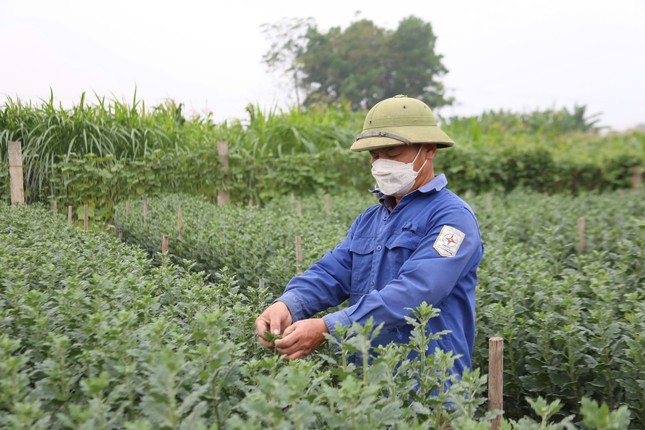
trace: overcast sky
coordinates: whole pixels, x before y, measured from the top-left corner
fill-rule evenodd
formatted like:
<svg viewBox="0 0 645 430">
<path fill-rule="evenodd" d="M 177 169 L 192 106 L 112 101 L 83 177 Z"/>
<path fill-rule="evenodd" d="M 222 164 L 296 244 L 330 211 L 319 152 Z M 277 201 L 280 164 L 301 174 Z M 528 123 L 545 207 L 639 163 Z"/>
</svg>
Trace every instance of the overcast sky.
<svg viewBox="0 0 645 430">
<path fill-rule="evenodd" d="M 438 38 L 436 47 L 449 71 L 443 81 L 458 104 L 438 111 L 443 115 L 476 115 L 487 109 L 523 112 L 551 108 L 573 108 L 575 104 L 587 105 L 589 114 L 601 113 L 601 124 L 620 130 L 645 123 L 645 0 L 442 0 L 404 1 L 358 0 L 212 1 L 201 0 L 0 0 L 0 105 L 9 97 L 37 102 L 53 89 L 56 98 L 67 105 L 78 101 L 82 91 L 131 100 L 136 86 L 139 98 L 154 105 L 169 97 L 185 104 L 188 112 L 211 112 L 217 122 L 230 118 L 246 118 L 244 107 L 251 102 L 267 110 L 288 106 L 293 100 L 278 75 L 268 72 L 261 59 L 270 46 L 260 27 L 264 23 L 274 23 L 284 18 L 313 18 L 322 32 L 335 25 L 345 28 L 358 17 L 371 20 L 378 26 L 394 30 L 402 18 L 413 15 L 431 23 Z"/>
</svg>

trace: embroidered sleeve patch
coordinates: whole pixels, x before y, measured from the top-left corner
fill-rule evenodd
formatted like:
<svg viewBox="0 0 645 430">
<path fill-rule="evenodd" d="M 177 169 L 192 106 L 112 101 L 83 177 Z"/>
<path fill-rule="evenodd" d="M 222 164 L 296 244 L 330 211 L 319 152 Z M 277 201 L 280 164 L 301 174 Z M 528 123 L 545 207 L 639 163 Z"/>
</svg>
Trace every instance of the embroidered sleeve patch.
<svg viewBox="0 0 645 430">
<path fill-rule="evenodd" d="M 446 225 L 444 225 L 433 245 L 434 249 L 443 257 L 454 257 L 456 254 L 465 237 L 465 233 L 453 227 Z"/>
</svg>

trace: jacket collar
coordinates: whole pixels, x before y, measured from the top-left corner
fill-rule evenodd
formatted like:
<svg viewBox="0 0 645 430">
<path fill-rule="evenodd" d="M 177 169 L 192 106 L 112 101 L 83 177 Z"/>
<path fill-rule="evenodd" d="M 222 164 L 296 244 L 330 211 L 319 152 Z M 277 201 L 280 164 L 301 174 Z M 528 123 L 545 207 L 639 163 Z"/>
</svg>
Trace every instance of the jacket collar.
<svg viewBox="0 0 645 430">
<path fill-rule="evenodd" d="M 447 186 L 447 179 L 444 173 L 440 173 L 442 174 L 437 175 L 431 180 L 416 190 L 411 193 L 413 193 L 417 191 L 421 193 L 426 193 L 439 192 Z M 373 189 L 368 192 L 374 193 L 378 195 L 379 202 L 391 211 L 394 207 L 394 197 L 390 196 L 386 196 L 377 189 Z"/>
</svg>

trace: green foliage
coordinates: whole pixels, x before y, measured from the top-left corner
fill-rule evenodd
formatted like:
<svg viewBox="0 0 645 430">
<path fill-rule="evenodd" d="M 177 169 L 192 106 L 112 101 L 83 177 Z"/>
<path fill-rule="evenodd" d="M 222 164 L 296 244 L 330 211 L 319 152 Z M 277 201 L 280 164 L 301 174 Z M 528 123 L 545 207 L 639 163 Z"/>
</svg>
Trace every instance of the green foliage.
<svg viewBox="0 0 645 430">
<path fill-rule="evenodd" d="M 644 422 L 645 405 L 641 396 L 645 377 L 645 334 L 643 219 L 645 209 L 642 193 L 627 191 L 601 194 L 583 193 L 575 197 L 560 194 L 548 195 L 516 191 L 509 194 L 471 196 L 469 200 L 479 217 L 486 254 L 479 271 L 477 319 L 478 333 L 474 355 L 475 367 L 486 368 L 489 337 L 505 337 L 505 417 L 516 418 L 532 413 L 525 397 L 559 398 L 562 408 L 553 418 L 563 420 L 569 415 L 581 416 L 580 399 L 585 396 L 603 401 L 612 409 L 628 404 L 636 423 Z M 198 268 L 216 277 L 219 270 L 226 266 L 248 285 L 257 285 L 260 277 L 265 279 L 267 288 L 275 297 L 297 270 L 293 237 L 302 234 L 303 268 L 316 261 L 341 240 L 354 217 L 374 201 L 372 195 L 349 194 L 332 196 L 331 211 L 326 210 L 323 195 L 301 199 L 302 217 L 297 216 L 296 203 L 286 198 L 274 200 L 262 208 L 216 207 L 187 196 L 169 196 L 150 201 L 151 218 L 145 227 L 141 220 L 141 206 L 132 204 L 129 219 L 124 219 L 123 204 L 117 208 L 124 240 L 139 244 L 156 254 L 163 233 L 175 238 L 177 206 L 181 205 L 186 226 L 182 242 L 171 241 L 171 258 L 194 260 Z M 578 251 L 578 217 L 586 219 L 585 252 Z M 346 353 L 361 351 L 362 345 L 347 341 Z M 424 345 L 429 339 L 415 337 L 416 345 Z"/>
<path fill-rule="evenodd" d="M 218 207 L 205 200 L 183 195 L 148 198 L 148 219 L 144 226 L 142 200 L 129 201 L 127 217 L 125 211 L 126 202 L 117 205 L 115 228 L 122 230 L 123 240 L 136 244 L 154 252 L 160 249 L 161 236 L 166 233 L 170 239 L 171 257 L 179 261 L 184 259 L 192 261 L 197 269 L 217 278 L 219 272 L 225 267 L 232 271 L 243 284 L 256 286 L 262 278 L 274 294 L 278 294 L 291 277 L 299 270 L 295 252 L 295 236 L 301 236 L 303 256 L 302 268 L 307 267 L 344 237 L 347 227 L 369 201 L 376 203 L 372 195 L 357 199 L 345 198 L 329 208 L 325 208 L 325 196 L 319 195 L 317 199 L 298 200 L 287 198 L 272 201 L 266 208 L 231 205 Z M 180 207 L 182 214 L 182 241 L 177 240 L 177 214 Z M 302 207 L 302 216 L 298 215 L 297 205 Z"/>
<path fill-rule="evenodd" d="M 486 255 L 479 270 L 478 299 L 478 333 L 475 362 L 482 366 L 486 361 L 487 337 L 498 335 L 505 338 L 505 404 L 507 413 L 513 416 L 527 412 L 525 397 L 559 398 L 563 404 L 563 414 L 580 413 L 578 401 L 584 396 L 605 401 L 612 409 L 629 404 L 638 422 L 643 423 L 642 385 L 645 378 L 645 363 L 637 355 L 643 353 L 643 321 L 645 317 L 643 299 L 645 280 L 643 228 L 644 199 L 642 191 L 595 195 L 586 193 L 573 198 L 562 195 L 549 196 L 515 192 L 509 195 L 495 195 L 490 209 L 483 195 L 472 199 L 482 230 Z M 584 251 L 579 250 L 578 219 L 585 218 Z"/>
<path fill-rule="evenodd" d="M 446 132 L 461 135 L 469 135 L 477 140 L 483 137 L 523 134 L 552 136 L 575 132 L 585 133 L 590 132 L 596 133 L 602 128 L 598 126 L 600 113 L 588 116 L 586 106 L 575 104 L 571 113 L 566 107 L 559 110 L 551 109 L 526 113 L 515 113 L 508 111 L 487 111 L 478 116 L 472 117 L 451 117 L 447 119 Z"/>
<path fill-rule="evenodd" d="M 175 154 L 215 141 L 215 128 L 209 117 L 186 120 L 182 112 L 182 105 L 176 105 L 172 100 L 147 110 L 144 102 L 137 99 L 136 91 L 131 104 L 96 96 L 96 104 L 87 103 L 84 92 L 78 103 L 68 109 L 57 105 L 52 91 L 50 98 L 37 105 L 9 98 L 0 111 L 0 164 L 7 164 L 7 141 L 21 141 L 25 169 L 25 188 L 36 197 L 49 195 L 49 181 L 57 163 L 68 161 L 76 156 L 91 153 L 98 157 L 112 157 L 116 160 L 137 160 L 155 150 Z"/>
<path fill-rule="evenodd" d="M 26 197 L 28 202 L 57 201 L 58 207 L 90 205 L 96 220 L 109 220 L 114 205 L 120 201 L 172 192 L 206 195 L 213 199 L 217 190 L 229 190 L 234 202 L 261 204 L 291 193 L 298 195 L 351 189 L 364 190 L 374 187 L 367 154 L 350 152 L 347 148 L 362 126 L 364 113 L 352 113 L 348 103 L 311 105 L 305 112 L 295 107 L 285 112 L 263 111 L 257 106 L 248 106 L 249 121 L 236 120 L 215 126 L 209 118 L 184 119 L 181 107 L 169 102 L 148 111 L 135 97 L 132 105 L 98 98 L 98 105 L 89 105 L 82 96 L 79 104 L 70 109 L 55 106 L 53 98 L 39 106 L 9 101 L 0 112 L 0 201 L 9 201 L 7 141 L 20 140 L 23 144 Z M 546 118 L 543 126 L 528 128 L 521 126 L 523 119 L 513 115 L 487 115 L 462 121 L 452 121 L 444 126 L 457 142 L 454 148 L 439 151 L 435 161 L 436 172 L 446 172 L 452 188 L 458 192 L 510 191 L 518 187 L 544 192 L 562 191 L 574 194 L 586 190 L 602 191 L 630 187 L 635 168 L 645 163 L 645 132 L 603 135 L 568 131 L 581 128 L 550 125 L 568 122 L 549 120 L 555 113 L 537 112 L 529 117 Z M 229 142 L 229 168 L 225 172 L 221 167 L 215 144 L 221 140 Z M 589 124 L 591 120 L 583 116 L 582 123 Z"/>
<path fill-rule="evenodd" d="M 377 329 L 374 325 L 344 327 L 345 339 L 333 339 L 338 351 L 328 347 L 308 359 L 287 363 L 258 344 L 252 320 L 272 300 L 267 291 L 246 286 L 224 269 L 212 284 L 188 265 L 163 264 L 156 267 L 139 248 L 127 246 L 102 233 L 83 232 L 66 224 L 64 220 L 39 207 L 0 207 L 0 383 L 0 427 L 9 428 L 191 429 L 196 428 L 304 428 L 350 429 L 387 427 L 405 429 L 433 428 L 438 423 L 467 423 L 484 429 L 490 416 L 476 412 L 486 382 L 477 372 L 467 373 L 435 399 L 428 391 L 450 377 L 446 370 L 452 366 L 452 354 L 440 352 L 422 362 L 406 357 L 409 351 L 421 351 L 426 344 L 417 335 L 409 345 L 392 345 L 367 359 L 359 369 L 343 360 L 344 352 L 369 352 L 370 339 Z M 437 310 L 423 305 L 409 322 L 419 334 Z M 423 391 L 416 391 L 420 369 L 433 380 Z"/>
<path fill-rule="evenodd" d="M 369 108 L 381 100 L 399 94 L 404 94 L 418 98 L 435 107 L 451 104 L 451 100 L 445 97 L 443 85 L 437 81 L 448 71 L 441 61 L 443 57 L 435 52 L 436 39 L 431 24 L 413 16 L 402 19 L 395 31 L 378 28 L 371 20 L 363 19 L 353 22 L 344 30 L 334 26 L 326 33 L 319 32 L 315 24 L 310 24 L 304 37 L 307 43 L 296 52 L 291 69 L 299 70 L 301 77 L 298 83 L 306 94 L 304 105 L 321 102 L 332 103 L 341 100 L 348 100 L 354 110 Z"/>
</svg>

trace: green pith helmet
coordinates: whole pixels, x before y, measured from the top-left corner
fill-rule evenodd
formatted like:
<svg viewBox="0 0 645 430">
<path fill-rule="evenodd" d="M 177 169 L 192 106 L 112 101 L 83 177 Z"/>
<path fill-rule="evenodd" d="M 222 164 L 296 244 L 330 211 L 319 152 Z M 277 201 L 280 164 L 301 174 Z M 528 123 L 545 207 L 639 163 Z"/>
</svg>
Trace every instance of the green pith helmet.
<svg viewBox="0 0 645 430">
<path fill-rule="evenodd" d="M 398 95 L 379 102 L 370 109 L 365 119 L 362 133 L 357 136 L 351 147 L 351 151 L 364 151 L 404 145 L 421 144 L 437 144 L 438 148 L 450 147 L 454 144 L 453 140 L 438 127 L 436 118 L 429 107 L 420 100 L 402 95 Z"/>
</svg>

